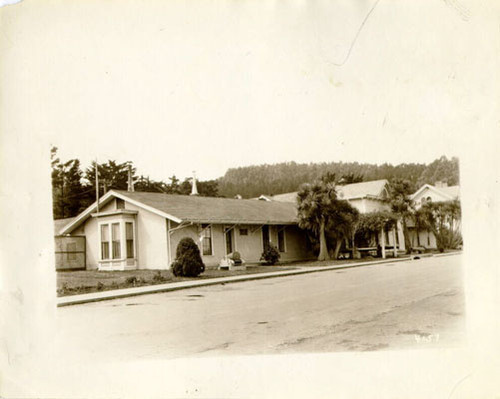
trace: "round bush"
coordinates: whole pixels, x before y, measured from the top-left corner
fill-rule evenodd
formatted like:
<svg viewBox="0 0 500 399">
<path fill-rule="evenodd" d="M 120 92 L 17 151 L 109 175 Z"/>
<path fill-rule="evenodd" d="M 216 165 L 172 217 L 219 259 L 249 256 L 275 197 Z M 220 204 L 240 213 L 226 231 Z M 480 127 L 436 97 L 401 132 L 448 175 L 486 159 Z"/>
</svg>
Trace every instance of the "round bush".
<svg viewBox="0 0 500 399">
<path fill-rule="evenodd" d="M 201 257 L 200 251 L 194 240 L 188 237 L 184 237 L 179 243 L 176 250 L 176 258 L 172 265 L 172 271 L 175 276 L 196 277 L 206 269 Z"/>
<path fill-rule="evenodd" d="M 280 258 L 280 254 L 277 248 L 273 245 L 269 244 L 270 245 L 266 245 L 266 247 L 263 253 L 262 252 L 261 260 L 265 260 L 267 264 L 272 265 L 276 264 Z"/>
</svg>

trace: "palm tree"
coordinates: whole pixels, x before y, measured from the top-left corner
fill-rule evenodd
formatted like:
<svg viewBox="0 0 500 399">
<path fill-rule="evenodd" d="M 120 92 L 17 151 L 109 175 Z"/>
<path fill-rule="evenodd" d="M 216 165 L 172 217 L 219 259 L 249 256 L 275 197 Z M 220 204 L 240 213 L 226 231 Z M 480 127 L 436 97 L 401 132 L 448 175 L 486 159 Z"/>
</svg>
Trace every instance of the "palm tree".
<svg viewBox="0 0 500 399">
<path fill-rule="evenodd" d="M 308 184 L 302 186 L 298 193 L 297 197 L 298 213 L 299 227 L 310 231 L 313 235 L 319 239 L 320 247 L 318 258 L 321 261 L 330 259 L 328 251 L 325 233 L 328 219 L 328 210 L 332 203 L 336 198 L 335 185 L 332 183 L 324 183 L 319 180 L 310 185 Z"/>
<path fill-rule="evenodd" d="M 359 212 L 346 201 L 337 199 L 334 182 L 326 182 L 323 178 L 311 185 L 304 185 L 299 192 L 297 197 L 298 205 L 299 227 L 311 231 L 314 237 L 318 238 L 320 246 L 318 260 L 329 260 L 330 256 L 327 243 L 327 238 L 335 242 L 335 247 L 333 257 L 337 258 L 343 240 L 351 238 L 354 232 L 354 226 L 359 216 Z"/>
<path fill-rule="evenodd" d="M 346 240 L 352 239 L 355 232 L 355 227 L 359 219 L 359 211 L 353 207 L 345 200 L 337 200 L 332 202 L 332 206 L 328 209 L 328 213 L 327 217 L 328 221 L 327 228 L 327 235 L 336 242 L 333 256 L 334 260 L 338 258 L 339 252 L 343 241 Z"/>
<path fill-rule="evenodd" d="M 398 216 L 401 221 L 402 225 L 406 250 L 407 254 L 412 252 L 412 246 L 407 225 L 407 220 L 413 216 L 414 209 L 414 205 L 410 195 L 413 191 L 413 188 L 411 184 L 408 180 L 400 179 L 395 179 L 391 181 L 389 193 L 390 193 L 389 199 L 392 212 Z"/>
</svg>

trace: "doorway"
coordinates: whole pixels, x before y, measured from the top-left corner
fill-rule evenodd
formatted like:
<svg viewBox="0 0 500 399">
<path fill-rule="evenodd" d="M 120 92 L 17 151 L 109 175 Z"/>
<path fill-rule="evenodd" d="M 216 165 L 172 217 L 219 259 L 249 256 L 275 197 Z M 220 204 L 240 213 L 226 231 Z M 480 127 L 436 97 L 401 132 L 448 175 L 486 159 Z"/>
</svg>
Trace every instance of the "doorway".
<svg viewBox="0 0 500 399">
<path fill-rule="evenodd" d="M 226 251 L 226 255 L 227 255 L 233 252 L 233 233 L 234 229 L 230 228 L 225 228 L 225 235 Z"/>
<path fill-rule="evenodd" d="M 263 248 L 264 253 L 268 247 L 270 242 L 269 227 L 268 225 L 264 225 L 263 227 L 262 225 L 262 234 Z"/>
</svg>

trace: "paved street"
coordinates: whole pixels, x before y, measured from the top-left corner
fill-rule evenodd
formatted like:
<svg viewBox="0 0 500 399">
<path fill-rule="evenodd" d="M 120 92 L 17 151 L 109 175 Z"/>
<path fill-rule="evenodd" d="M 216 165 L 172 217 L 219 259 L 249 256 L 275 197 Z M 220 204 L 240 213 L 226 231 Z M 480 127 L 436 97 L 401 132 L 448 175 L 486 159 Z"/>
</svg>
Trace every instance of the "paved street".
<svg viewBox="0 0 500 399">
<path fill-rule="evenodd" d="M 418 260 L 240 283 L 221 285 L 58 308 L 59 335 L 55 338 L 53 352 L 55 356 L 72 356 L 96 360 L 125 360 L 173 358 L 177 357 L 343 351 L 365 351 L 458 346 L 465 341 L 465 323 L 461 255 L 420 259 Z"/>
</svg>

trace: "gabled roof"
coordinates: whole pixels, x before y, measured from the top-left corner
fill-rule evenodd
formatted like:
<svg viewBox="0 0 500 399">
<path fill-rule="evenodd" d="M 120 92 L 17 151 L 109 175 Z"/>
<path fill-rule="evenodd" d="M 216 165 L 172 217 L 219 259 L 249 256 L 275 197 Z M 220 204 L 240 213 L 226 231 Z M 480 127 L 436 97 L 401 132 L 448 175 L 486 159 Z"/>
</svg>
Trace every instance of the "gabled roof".
<svg viewBox="0 0 500 399">
<path fill-rule="evenodd" d="M 386 187 L 389 182 L 385 179 L 342 185 L 337 185 L 336 188 L 338 196 L 341 199 L 349 200 L 366 198 L 383 199 L 387 196 Z M 284 202 L 296 202 L 297 192 L 286 193 L 270 197 L 273 201 Z"/>
<path fill-rule="evenodd" d="M 415 198 L 427 189 L 428 190 L 433 191 L 448 200 L 452 200 L 460 197 L 460 186 L 456 185 L 457 186 L 437 187 L 429 184 L 425 184 L 418 189 L 415 193 L 411 195 L 411 199 Z"/>
<path fill-rule="evenodd" d="M 235 199 L 193 196 L 164 194 L 162 193 L 132 192 L 117 190 L 111 190 L 99 201 L 101 206 L 115 197 L 120 198 L 142 208 L 178 223 L 184 222 L 230 224 L 297 224 L 297 211 L 294 204 L 277 202 L 259 201 L 248 199 Z M 97 209 L 94 203 L 60 231 L 64 234 L 69 233 L 86 220 Z"/>
<path fill-rule="evenodd" d="M 388 193 L 386 187 L 388 185 L 388 181 L 385 179 L 380 179 L 382 180 L 377 180 L 350 184 L 337 186 L 337 191 L 339 198 L 349 200 L 349 199 L 372 198 L 384 199 Z"/>
</svg>

